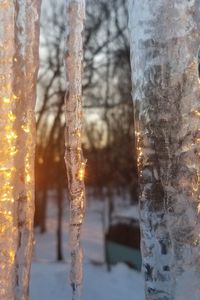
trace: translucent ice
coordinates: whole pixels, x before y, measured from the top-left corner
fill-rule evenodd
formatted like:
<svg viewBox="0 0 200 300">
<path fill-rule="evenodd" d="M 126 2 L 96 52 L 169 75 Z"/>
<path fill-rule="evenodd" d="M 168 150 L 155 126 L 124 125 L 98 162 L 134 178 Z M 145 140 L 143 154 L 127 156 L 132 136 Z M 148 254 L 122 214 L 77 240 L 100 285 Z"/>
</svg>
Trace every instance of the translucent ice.
<svg viewBox="0 0 200 300">
<path fill-rule="evenodd" d="M 140 205 L 143 266 L 146 285 L 146 299 L 169 300 L 175 299 L 176 288 L 188 269 L 193 270 L 194 277 L 200 277 L 199 255 L 200 251 L 200 220 L 199 216 L 200 208 L 199 188 L 200 172 L 200 134 L 200 113 L 199 109 L 200 89 L 198 72 L 199 68 L 198 51 L 200 40 L 200 1 L 161 0 L 155 1 L 129 0 L 129 23 L 131 47 L 132 81 L 135 110 L 136 132 L 138 143 L 138 165 L 140 172 Z"/>
<path fill-rule="evenodd" d="M 81 299 L 82 271 L 82 267 L 83 255 L 80 243 L 81 226 L 84 218 L 85 196 L 84 176 L 85 168 L 85 161 L 82 152 L 82 75 L 83 51 L 83 39 L 82 35 L 84 23 L 85 11 L 85 0 L 69 0 L 67 3 L 67 48 L 65 58 L 67 85 L 67 91 L 65 104 L 66 108 L 66 148 L 65 157 L 68 179 L 68 187 L 70 199 L 70 239 L 71 265 L 70 279 L 73 291 L 73 299 Z"/>
<path fill-rule="evenodd" d="M 2 25 L 0 29 L 0 114 L 1 112 L 0 122 L 0 205 L 0 299 L 5 300 L 19 299 L 24 300 L 28 299 L 29 272 L 31 263 L 34 203 L 34 180 L 33 175 L 35 135 L 34 132 L 34 119 L 35 89 L 38 64 L 38 41 L 39 31 L 38 27 L 39 15 L 39 5 L 40 1 L 27 1 L 23 0 L 13 1 L 6 0 L 0 2 L 0 19 Z"/>
</svg>

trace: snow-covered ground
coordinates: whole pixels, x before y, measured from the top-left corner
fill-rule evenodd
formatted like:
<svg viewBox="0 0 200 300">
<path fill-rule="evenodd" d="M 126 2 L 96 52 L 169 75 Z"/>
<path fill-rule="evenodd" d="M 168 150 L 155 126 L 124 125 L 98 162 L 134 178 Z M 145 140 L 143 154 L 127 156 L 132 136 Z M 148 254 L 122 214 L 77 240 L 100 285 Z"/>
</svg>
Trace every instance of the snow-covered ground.
<svg viewBox="0 0 200 300">
<path fill-rule="evenodd" d="M 96 202 L 90 202 L 87 207 L 85 224 L 83 230 L 83 246 L 85 255 L 84 272 L 84 283 L 83 294 L 84 300 L 120 300 L 125 299 L 143 300 L 144 296 L 143 279 L 140 273 L 132 270 L 122 263 L 112 267 L 111 272 L 108 272 L 104 263 L 103 246 L 102 221 L 101 213 L 102 207 L 100 203 Z M 71 299 L 71 291 L 68 279 L 69 265 L 67 241 L 67 212 L 65 208 L 64 213 L 63 230 L 64 230 L 63 251 L 65 254 L 65 263 L 56 263 L 56 241 L 55 237 L 56 225 L 56 209 L 52 199 L 49 203 L 47 229 L 47 233 L 43 234 L 36 233 L 36 241 L 31 275 L 30 300 L 62 300 Z"/>
</svg>

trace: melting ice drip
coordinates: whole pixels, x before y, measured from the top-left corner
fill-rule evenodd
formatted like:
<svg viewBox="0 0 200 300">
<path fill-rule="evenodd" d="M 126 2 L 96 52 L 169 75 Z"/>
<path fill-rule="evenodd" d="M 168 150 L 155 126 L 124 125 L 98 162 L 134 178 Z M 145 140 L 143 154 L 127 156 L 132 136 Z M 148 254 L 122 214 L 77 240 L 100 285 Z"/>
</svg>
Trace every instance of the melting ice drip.
<svg viewBox="0 0 200 300">
<path fill-rule="evenodd" d="M 68 183 L 68 188 L 70 199 L 70 233 L 69 231 L 70 239 L 71 266 L 70 279 L 73 292 L 73 299 L 81 299 L 82 273 L 82 269 L 83 255 L 80 240 L 81 227 L 84 219 L 85 195 L 84 177 L 85 169 L 85 161 L 82 152 L 82 140 L 81 136 L 82 128 L 82 73 L 83 51 L 83 41 L 82 34 L 84 26 L 85 10 L 85 0 L 68 0 L 67 5 L 67 47 L 65 59 L 67 82 L 67 91 L 65 104 L 66 110 L 66 132 L 65 137 L 66 145 L 65 160 L 67 169 Z"/>
</svg>

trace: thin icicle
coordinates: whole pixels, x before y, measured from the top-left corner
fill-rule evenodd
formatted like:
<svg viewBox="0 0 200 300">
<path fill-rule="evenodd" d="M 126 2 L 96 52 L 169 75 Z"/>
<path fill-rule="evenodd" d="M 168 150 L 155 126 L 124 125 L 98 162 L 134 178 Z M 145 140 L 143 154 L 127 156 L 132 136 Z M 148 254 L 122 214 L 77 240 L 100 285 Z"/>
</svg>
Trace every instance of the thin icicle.
<svg viewBox="0 0 200 300">
<path fill-rule="evenodd" d="M 73 291 L 72 299 L 81 299 L 82 273 L 83 254 L 80 242 L 81 227 L 84 219 L 85 195 L 84 177 L 85 167 L 85 161 L 82 152 L 82 74 L 83 52 L 83 39 L 82 34 L 84 26 L 85 10 L 85 0 L 67 0 L 67 48 L 65 60 L 67 79 L 67 91 L 65 104 L 66 106 L 66 145 L 65 160 L 67 169 L 68 181 L 68 187 L 70 198 L 70 223 L 69 227 L 71 260 L 71 266 L 70 279 Z"/>
</svg>

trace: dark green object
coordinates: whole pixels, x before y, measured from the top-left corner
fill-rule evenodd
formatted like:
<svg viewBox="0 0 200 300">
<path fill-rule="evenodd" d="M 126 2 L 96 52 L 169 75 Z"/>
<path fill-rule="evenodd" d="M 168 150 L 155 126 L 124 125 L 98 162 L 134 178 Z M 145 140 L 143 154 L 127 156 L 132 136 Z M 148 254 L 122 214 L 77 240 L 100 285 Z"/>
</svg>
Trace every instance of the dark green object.
<svg viewBox="0 0 200 300">
<path fill-rule="evenodd" d="M 141 254 L 139 249 L 135 249 L 122 245 L 110 241 L 106 241 L 108 263 L 112 265 L 113 264 L 115 264 L 119 262 L 123 262 L 127 264 L 135 269 L 139 271 L 141 271 L 141 267 L 142 261 Z"/>
<path fill-rule="evenodd" d="M 123 262 L 135 269 L 139 271 L 141 270 L 142 259 L 140 249 L 140 231 L 138 222 L 134 222 L 130 224 L 124 223 L 120 223 L 114 224 L 109 227 L 108 231 L 105 236 L 105 250 L 106 262 L 109 270 L 110 269 L 110 265 L 115 264 L 119 262 Z"/>
</svg>

